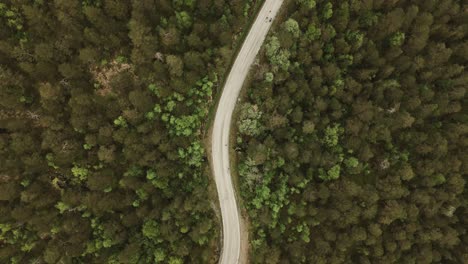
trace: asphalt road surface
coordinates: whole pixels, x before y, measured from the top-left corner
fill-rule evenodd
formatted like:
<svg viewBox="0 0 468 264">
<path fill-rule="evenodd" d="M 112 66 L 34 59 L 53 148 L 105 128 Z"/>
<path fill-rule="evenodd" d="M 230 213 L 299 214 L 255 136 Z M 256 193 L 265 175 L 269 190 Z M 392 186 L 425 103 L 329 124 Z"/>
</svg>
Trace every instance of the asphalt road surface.
<svg viewBox="0 0 468 264">
<path fill-rule="evenodd" d="M 222 218 L 223 229 L 222 233 L 223 237 L 223 246 L 219 264 L 239 264 L 241 243 L 240 220 L 237 203 L 230 172 L 229 151 L 229 139 L 231 120 L 238 96 L 251 66 L 264 41 L 273 21 L 284 0 L 266 0 L 245 40 L 228 76 L 217 110 L 213 127 L 212 142 L 212 152 L 213 170 L 219 198 Z"/>
</svg>

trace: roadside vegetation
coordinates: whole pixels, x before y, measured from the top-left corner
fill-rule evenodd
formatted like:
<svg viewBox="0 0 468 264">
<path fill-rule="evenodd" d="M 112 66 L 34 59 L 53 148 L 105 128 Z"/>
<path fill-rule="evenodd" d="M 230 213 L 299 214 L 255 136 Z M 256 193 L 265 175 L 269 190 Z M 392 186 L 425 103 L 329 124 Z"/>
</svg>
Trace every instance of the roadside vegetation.
<svg viewBox="0 0 468 264">
<path fill-rule="evenodd" d="M 237 47 L 240 36 L 259 1 L 247 0 L 137 0 L 127 1 L 105 0 L 67 0 L 45 1 L 8 0 L 0 2 L 0 136 L 0 263 L 215 263 L 218 257 L 220 228 L 208 193 L 210 172 L 202 143 L 207 115 Z"/>
<path fill-rule="evenodd" d="M 404 0 L 398 1 L 368 0 L 362 1 L 294 0 L 285 7 L 287 15 L 267 38 L 260 62 L 252 71 L 252 82 L 247 89 L 246 100 L 239 107 L 237 146 L 241 193 L 249 214 L 251 226 L 251 263 L 467 263 L 468 259 L 466 249 L 468 220 L 466 178 L 468 169 L 466 95 L 468 76 L 465 69 L 468 59 L 466 2 L 453 0 Z"/>
</svg>

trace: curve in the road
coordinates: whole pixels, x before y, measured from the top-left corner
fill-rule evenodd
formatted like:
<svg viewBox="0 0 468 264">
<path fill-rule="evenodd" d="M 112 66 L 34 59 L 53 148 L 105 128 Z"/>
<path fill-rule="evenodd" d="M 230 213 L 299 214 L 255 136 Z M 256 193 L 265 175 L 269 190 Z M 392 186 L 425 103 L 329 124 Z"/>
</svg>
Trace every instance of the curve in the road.
<svg viewBox="0 0 468 264">
<path fill-rule="evenodd" d="M 223 232 L 223 246 L 219 264 L 239 264 L 241 243 L 240 220 L 238 208 L 230 172 L 229 151 L 229 139 L 231 120 L 238 96 L 252 64 L 264 41 L 273 21 L 284 0 L 266 0 L 261 9 L 247 36 L 227 78 L 217 109 L 213 127 L 212 142 L 211 146 L 212 150 L 212 155 L 213 171 L 219 198 L 222 218 Z"/>
</svg>

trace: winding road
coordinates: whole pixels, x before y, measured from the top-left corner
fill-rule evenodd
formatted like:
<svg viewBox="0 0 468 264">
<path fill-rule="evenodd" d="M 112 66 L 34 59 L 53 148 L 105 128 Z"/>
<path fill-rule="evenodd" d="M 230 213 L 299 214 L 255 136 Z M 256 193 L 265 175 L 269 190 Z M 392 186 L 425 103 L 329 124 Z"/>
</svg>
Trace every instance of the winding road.
<svg viewBox="0 0 468 264">
<path fill-rule="evenodd" d="M 222 233 L 223 237 L 223 246 L 219 264 L 239 264 L 241 246 L 240 217 L 230 172 L 229 149 L 229 138 L 232 116 L 237 100 L 238 96 L 252 64 L 264 41 L 274 19 L 284 0 L 266 0 L 250 30 L 234 63 L 226 81 L 218 106 L 213 126 L 212 140 L 211 144 L 212 154 L 213 171 L 219 197 L 222 219 L 223 229 Z"/>
</svg>

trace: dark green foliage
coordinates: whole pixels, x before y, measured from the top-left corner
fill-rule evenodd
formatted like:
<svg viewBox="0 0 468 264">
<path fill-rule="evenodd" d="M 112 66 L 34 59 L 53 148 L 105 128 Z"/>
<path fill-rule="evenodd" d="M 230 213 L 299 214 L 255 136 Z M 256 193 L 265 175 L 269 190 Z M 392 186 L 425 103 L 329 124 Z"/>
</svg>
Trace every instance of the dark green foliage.
<svg viewBox="0 0 468 264">
<path fill-rule="evenodd" d="M 250 217 L 251 229 L 251 262 L 258 263 L 464 263 L 468 260 L 466 251 L 468 218 L 466 180 L 468 160 L 466 155 L 467 143 L 466 85 L 468 76 L 466 72 L 467 50 L 466 2 L 460 1 L 371 1 L 298 1 L 290 1 L 286 9 L 290 12 L 267 39 L 262 60 L 254 69 L 253 82 L 248 89 L 247 102 L 240 106 L 239 131 L 237 145 L 242 196 Z M 255 123 L 244 114 L 255 105 Z M 265 81 L 266 73 L 274 73 L 274 77 Z M 298 22 L 299 30 L 295 29 L 294 21 Z"/>
<path fill-rule="evenodd" d="M 241 38 L 235 36 L 246 28 L 246 23 L 261 1 L 242 0 L 230 2 L 215 0 L 139 1 L 102 0 L 12 1 L 0 2 L 0 263 L 216 263 L 220 228 L 210 203 L 206 154 L 202 143 L 206 132 L 205 122 L 217 90 L 224 76 Z"/>
</svg>

